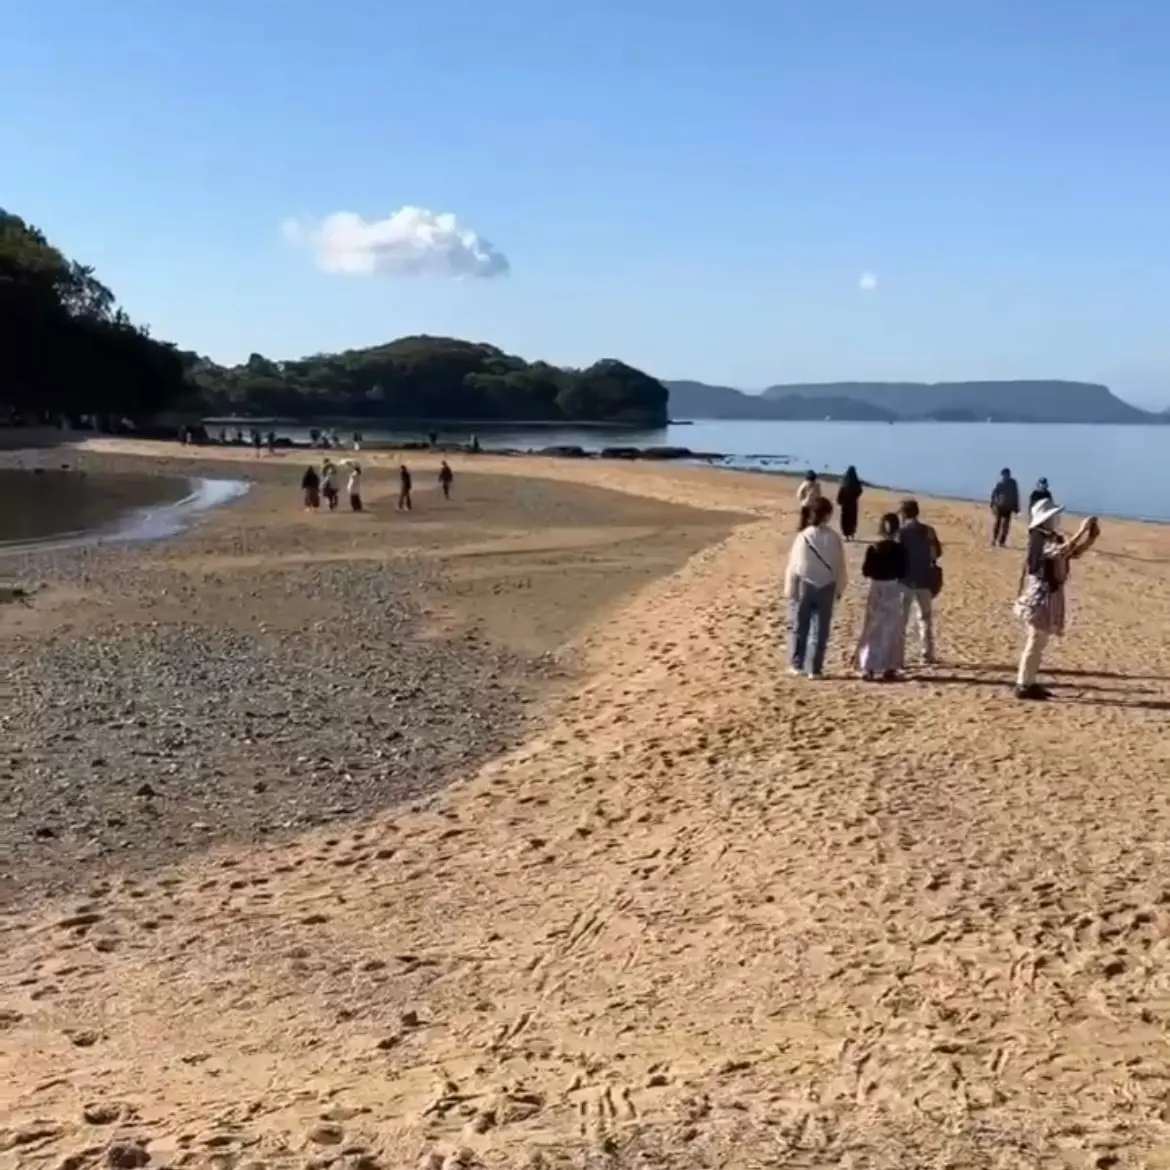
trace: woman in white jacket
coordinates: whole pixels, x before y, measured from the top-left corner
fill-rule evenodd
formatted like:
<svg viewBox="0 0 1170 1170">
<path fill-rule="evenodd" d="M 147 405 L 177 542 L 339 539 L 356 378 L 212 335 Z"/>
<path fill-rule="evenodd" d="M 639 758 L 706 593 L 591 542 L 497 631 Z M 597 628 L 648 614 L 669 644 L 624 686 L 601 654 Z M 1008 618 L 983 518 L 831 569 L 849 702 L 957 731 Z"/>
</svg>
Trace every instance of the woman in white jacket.
<svg viewBox="0 0 1170 1170">
<path fill-rule="evenodd" d="M 790 654 L 790 674 L 807 673 L 810 678 L 821 678 L 823 671 L 835 603 L 843 595 L 847 580 L 846 556 L 842 538 L 827 524 L 833 513 L 833 503 L 819 496 L 810 506 L 811 522 L 796 537 L 790 550 L 785 577 L 785 593 L 789 603 L 791 635 Z"/>
</svg>

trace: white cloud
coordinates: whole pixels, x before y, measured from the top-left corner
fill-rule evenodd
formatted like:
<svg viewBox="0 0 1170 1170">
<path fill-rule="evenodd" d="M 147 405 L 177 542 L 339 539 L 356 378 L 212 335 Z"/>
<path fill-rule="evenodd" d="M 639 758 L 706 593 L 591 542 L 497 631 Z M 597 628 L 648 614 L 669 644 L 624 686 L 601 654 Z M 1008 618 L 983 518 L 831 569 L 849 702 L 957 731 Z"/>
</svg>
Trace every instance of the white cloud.
<svg viewBox="0 0 1170 1170">
<path fill-rule="evenodd" d="M 858 279 L 858 288 L 865 292 L 870 292 L 876 290 L 878 283 L 877 275 L 871 271 L 864 271 Z"/>
<path fill-rule="evenodd" d="M 311 252 L 322 270 L 353 275 L 384 275 L 394 277 L 435 276 L 453 278 L 488 278 L 507 274 L 510 266 L 507 257 L 449 213 L 437 213 L 421 207 L 403 206 L 382 220 L 368 221 L 353 212 L 336 212 L 319 221 L 290 219 L 281 224 L 284 237 L 292 243 Z"/>
</svg>

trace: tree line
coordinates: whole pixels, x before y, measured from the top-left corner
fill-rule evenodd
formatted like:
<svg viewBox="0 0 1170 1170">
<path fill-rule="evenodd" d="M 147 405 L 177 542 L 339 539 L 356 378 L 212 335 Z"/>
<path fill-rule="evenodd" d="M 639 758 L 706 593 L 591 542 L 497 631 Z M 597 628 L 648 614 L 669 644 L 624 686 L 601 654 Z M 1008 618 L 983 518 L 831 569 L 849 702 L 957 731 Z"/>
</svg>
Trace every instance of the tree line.
<svg viewBox="0 0 1170 1170">
<path fill-rule="evenodd" d="M 334 416 L 358 419 L 608 422 L 653 425 L 665 422 L 668 392 L 660 382 L 621 362 L 609 358 L 580 371 L 538 362 L 530 363 L 490 345 L 443 337 L 413 336 L 374 347 L 280 362 L 254 354 L 242 365 L 226 369 L 203 362 L 192 374 L 204 400 L 217 413 L 275 415 L 304 419 Z"/>
<path fill-rule="evenodd" d="M 151 337 L 146 329 L 132 322 L 91 268 L 67 257 L 21 217 L 0 209 L 0 316 L 6 341 L 0 352 L 0 419 L 41 424 L 89 416 L 108 428 L 126 419 L 145 424 L 167 411 L 193 421 L 208 415 L 279 416 L 305 420 L 316 418 L 573 422 L 601 422 L 657 425 L 666 421 L 668 390 L 653 377 L 610 358 L 580 370 L 526 361 L 490 345 L 440 337 L 410 336 L 381 346 L 279 362 L 255 353 L 242 365 L 226 367 Z"/>
<path fill-rule="evenodd" d="M 191 393 L 184 358 L 174 346 L 154 340 L 117 305 L 113 292 L 98 280 L 92 268 L 67 258 L 36 229 L 18 216 L 0 209 L 0 320 L 5 341 L 0 349 L 0 415 L 13 422 L 44 423 L 87 415 L 94 416 L 108 426 L 123 418 L 146 418 L 163 409 L 183 404 Z"/>
</svg>

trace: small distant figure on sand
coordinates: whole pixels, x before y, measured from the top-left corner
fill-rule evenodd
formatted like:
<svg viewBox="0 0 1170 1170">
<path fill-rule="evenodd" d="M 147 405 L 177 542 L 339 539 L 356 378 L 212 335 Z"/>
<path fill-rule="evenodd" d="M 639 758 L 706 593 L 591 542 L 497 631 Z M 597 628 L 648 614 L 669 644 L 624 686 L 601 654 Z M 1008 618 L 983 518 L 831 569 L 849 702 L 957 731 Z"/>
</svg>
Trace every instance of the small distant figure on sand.
<svg viewBox="0 0 1170 1170">
<path fill-rule="evenodd" d="M 837 494 L 840 531 L 846 541 L 853 541 L 857 531 L 859 511 L 859 501 L 863 492 L 863 488 L 855 467 L 851 464 L 841 477 Z"/>
<path fill-rule="evenodd" d="M 1020 513 L 1020 500 L 1018 484 L 1012 476 L 1010 469 L 1004 468 L 992 491 L 990 499 L 990 507 L 993 517 L 992 547 L 1002 547 L 1006 545 L 1013 516 Z"/>
<path fill-rule="evenodd" d="M 862 630 L 857 649 L 857 663 L 865 681 L 879 680 L 890 681 L 897 679 L 903 664 L 903 589 L 901 582 L 907 573 L 908 559 L 906 549 L 897 539 L 900 523 L 899 517 L 891 512 L 880 518 L 879 539 L 866 549 L 861 573 L 869 582 Z"/>
<path fill-rule="evenodd" d="M 434 430 L 428 431 L 428 441 L 431 448 L 437 447 L 438 442 L 438 432 Z"/>
<path fill-rule="evenodd" d="M 453 473 L 447 461 L 443 459 L 438 475 L 438 479 L 444 499 L 449 499 L 451 488 L 453 481 Z"/>
<path fill-rule="evenodd" d="M 902 649 L 904 663 L 912 617 L 916 620 L 923 664 L 932 666 L 937 662 L 934 613 L 934 602 L 942 590 L 944 578 L 940 561 L 943 549 L 934 526 L 921 522 L 919 505 L 916 499 L 906 499 L 900 504 L 897 538 L 906 551 L 906 566 L 903 578 Z"/>
<path fill-rule="evenodd" d="M 320 505 L 320 497 L 321 479 L 315 467 L 310 466 L 303 475 L 301 483 L 304 501 L 304 505 L 307 510 L 317 510 Z"/>
<path fill-rule="evenodd" d="M 813 521 L 813 510 L 815 505 L 822 497 L 821 486 L 815 471 L 810 469 L 806 473 L 804 478 L 797 490 L 797 499 L 799 507 L 799 531 L 803 532 Z"/>
<path fill-rule="evenodd" d="M 262 453 L 263 440 L 260 431 L 255 429 L 251 431 L 251 439 L 256 457 L 260 457 Z"/>
<path fill-rule="evenodd" d="M 404 463 L 399 467 L 399 492 L 397 506 L 398 511 L 412 511 L 412 475 Z"/>
<path fill-rule="evenodd" d="M 1028 505 L 1030 513 L 1037 503 L 1043 500 L 1052 500 L 1053 496 L 1049 486 L 1048 481 L 1044 476 L 1038 479 L 1036 486 L 1030 494 Z"/>
<path fill-rule="evenodd" d="M 347 488 L 352 512 L 363 512 L 363 503 L 361 493 L 361 481 L 362 471 L 360 465 L 354 461 L 346 461 L 350 471 Z"/>
<path fill-rule="evenodd" d="M 362 434 L 359 432 L 354 432 L 352 439 L 352 447 L 355 452 L 359 452 L 361 449 L 363 438 Z"/>
<path fill-rule="evenodd" d="M 1021 700 L 1047 700 L 1051 693 L 1037 681 L 1043 654 L 1051 638 L 1063 636 L 1066 625 L 1066 604 L 1065 589 L 1072 561 L 1084 555 L 1096 542 L 1101 531 L 1096 517 L 1088 517 L 1070 539 L 1060 533 L 1060 517 L 1064 509 L 1049 498 L 1036 501 L 1030 512 L 1028 548 L 1020 580 L 1020 594 L 1015 606 L 1015 613 L 1026 625 L 1025 643 L 1019 665 L 1015 695 Z"/>
<path fill-rule="evenodd" d="M 785 577 L 785 595 L 790 605 L 790 673 L 797 675 L 807 672 L 809 678 L 822 678 L 835 603 L 844 593 L 847 580 L 847 569 L 844 543 L 828 522 L 833 512 L 833 503 L 820 496 L 810 507 L 811 515 L 810 524 L 797 535 L 790 550 Z"/>
<path fill-rule="evenodd" d="M 325 459 L 322 466 L 321 485 L 321 493 L 327 504 L 329 511 L 336 511 L 340 492 L 337 485 L 337 470 L 331 460 Z"/>
<path fill-rule="evenodd" d="M 275 431 L 271 430 L 266 435 L 268 455 L 275 455 L 276 441 L 277 437 Z"/>
</svg>

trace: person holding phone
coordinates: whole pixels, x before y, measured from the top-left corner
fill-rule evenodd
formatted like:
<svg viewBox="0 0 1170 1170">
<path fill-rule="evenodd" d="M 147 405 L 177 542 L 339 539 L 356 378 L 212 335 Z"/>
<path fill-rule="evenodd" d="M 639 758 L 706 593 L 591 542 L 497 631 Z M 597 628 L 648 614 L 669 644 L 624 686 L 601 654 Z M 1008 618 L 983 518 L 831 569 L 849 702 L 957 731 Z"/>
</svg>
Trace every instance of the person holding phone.
<svg viewBox="0 0 1170 1170">
<path fill-rule="evenodd" d="M 1060 530 L 1060 517 L 1065 509 L 1050 498 L 1037 501 L 1031 509 L 1026 560 L 1021 573 L 1019 596 L 1014 610 L 1026 625 L 1025 643 L 1019 665 L 1015 694 L 1021 700 L 1044 700 L 1050 697 L 1050 692 L 1037 681 L 1043 654 L 1051 638 L 1063 636 L 1066 624 L 1066 606 L 1065 591 L 1072 561 L 1078 559 L 1093 546 L 1101 533 L 1097 517 L 1088 517 L 1072 537 L 1066 537 Z"/>
</svg>

